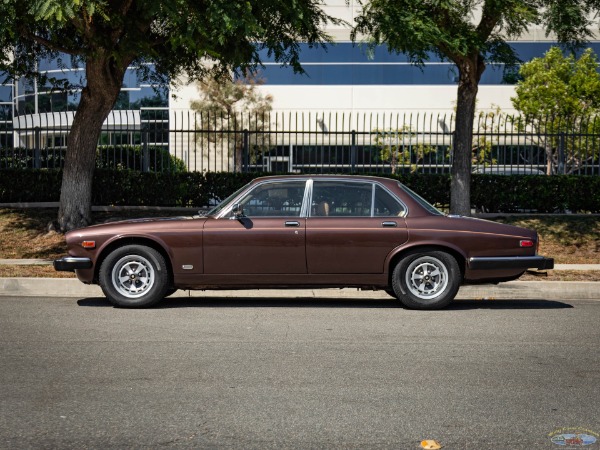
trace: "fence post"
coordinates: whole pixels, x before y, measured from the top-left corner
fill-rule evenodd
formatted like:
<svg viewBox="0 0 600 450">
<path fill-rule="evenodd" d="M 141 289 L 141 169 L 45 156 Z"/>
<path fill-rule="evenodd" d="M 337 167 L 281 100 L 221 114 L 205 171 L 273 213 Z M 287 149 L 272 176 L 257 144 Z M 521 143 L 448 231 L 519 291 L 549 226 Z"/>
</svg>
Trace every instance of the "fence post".
<svg viewBox="0 0 600 450">
<path fill-rule="evenodd" d="M 249 160 L 249 132 L 246 128 L 243 131 L 243 138 L 242 161 L 242 166 L 240 171 L 243 172 L 248 172 Z"/>
<path fill-rule="evenodd" d="M 148 137 L 149 132 L 147 131 L 143 131 L 142 134 L 142 171 L 145 172 L 149 172 L 150 170 L 150 159 L 148 145 L 149 135 Z"/>
<path fill-rule="evenodd" d="M 357 153 L 356 140 L 356 131 L 352 129 L 351 134 L 351 161 L 350 159 L 352 173 L 356 172 L 355 171 Z"/>
<path fill-rule="evenodd" d="M 558 155 L 558 167 L 557 174 L 565 174 L 566 170 L 566 166 L 565 139 L 565 132 L 560 132 L 559 136 Z"/>
<path fill-rule="evenodd" d="M 33 169 L 40 169 L 41 167 L 41 127 L 34 127 L 34 152 Z"/>
</svg>

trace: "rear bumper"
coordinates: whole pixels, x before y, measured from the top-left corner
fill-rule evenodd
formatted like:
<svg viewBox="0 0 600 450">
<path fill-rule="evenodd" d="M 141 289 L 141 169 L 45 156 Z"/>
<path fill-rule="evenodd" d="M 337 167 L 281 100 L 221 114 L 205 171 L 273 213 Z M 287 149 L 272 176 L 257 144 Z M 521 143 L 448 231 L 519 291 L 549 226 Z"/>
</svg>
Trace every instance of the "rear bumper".
<svg viewBox="0 0 600 450">
<path fill-rule="evenodd" d="M 469 259 L 468 264 L 469 268 L 473 270 L 491 270 L 514 269 L 520 269 L 525 270 L 529 269 L 548 270 L 554 268 L 554 259 L 540 256 L 524 256 L 522 257 L 473 257 Z"/>
<path fill-rule="evenodd" d="M 79 269 L 88 269 L 92 268 L 92 262 L 90 258 L 78 257 L 73 257 L 67 256 L 53 261 L 53 265 L 56 271 L 68 271 L 72 272 Z"/>
</svg>

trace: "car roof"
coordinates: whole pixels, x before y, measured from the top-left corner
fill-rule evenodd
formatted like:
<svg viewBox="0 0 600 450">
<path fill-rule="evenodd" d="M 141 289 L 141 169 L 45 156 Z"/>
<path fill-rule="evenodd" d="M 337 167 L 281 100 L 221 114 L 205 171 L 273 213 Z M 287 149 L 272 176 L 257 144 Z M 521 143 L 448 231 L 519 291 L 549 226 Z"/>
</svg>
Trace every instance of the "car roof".
<svg viewBox="0 0 600 450">
<path fill-rule="evenodd" d="M 353 180 L 376 181 L 387 183 L 391 182 L 394 183 L 398 183 L 399 181 L 394 179 L 383 177 L 364 175 L 354 175 L 332 174 L 289 174 L 287 175 L 275 175 L 258 177 L 252 181 L 255 182 L 260 182 L 270 180 L 312 179 L 317 179 L 321 178 L 326 179 Z"/>
</svg>

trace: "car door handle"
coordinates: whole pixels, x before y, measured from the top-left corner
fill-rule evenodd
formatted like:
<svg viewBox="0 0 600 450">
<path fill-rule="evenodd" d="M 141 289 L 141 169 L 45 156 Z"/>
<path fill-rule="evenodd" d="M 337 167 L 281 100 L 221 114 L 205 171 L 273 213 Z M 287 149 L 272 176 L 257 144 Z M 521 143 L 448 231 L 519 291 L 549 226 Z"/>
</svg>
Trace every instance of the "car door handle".
<svg viewBox="0 0 600 450">
<path fill-rule="evenodd" d="M 397 227 L 397 223 L 394 221 L 386 221 L 382 222 L 382 227 Z"/>
<path fill-rule="evenodd" d="M 296 221 L 286 221 L 285 224 L 286 227 L 298 227 L 300 226 L 300 222 Z"/>
</svg>

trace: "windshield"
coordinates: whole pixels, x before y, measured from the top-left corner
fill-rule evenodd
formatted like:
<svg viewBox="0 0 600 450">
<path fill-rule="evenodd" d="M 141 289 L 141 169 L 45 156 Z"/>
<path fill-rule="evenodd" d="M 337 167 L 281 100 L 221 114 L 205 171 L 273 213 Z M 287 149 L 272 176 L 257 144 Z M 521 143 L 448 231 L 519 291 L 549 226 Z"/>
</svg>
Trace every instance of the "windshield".
<svg viewBox="0 0 600 450">
<path fill-rule="evenodd" d="M 430 213 L 436 215 L 445 215 L 445 214 L 432 205 L 427 201 L 419 195 L 406 186 L 398 182 L 399 187 L 402 189 L 411 197 L 424 208 Z"/>
<path fill-rule="evenodd" d="M 244 185 L 244 186 L 236 191 L 228 197 L 223 201 L 208 211 L 205 215 L 208 216 L 213 216 L 218 214 L 229 206 L 234 199 L 245 189 L 246 189 L 248 185 Z"/>
</svg>

